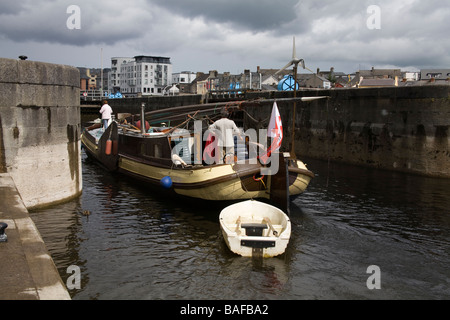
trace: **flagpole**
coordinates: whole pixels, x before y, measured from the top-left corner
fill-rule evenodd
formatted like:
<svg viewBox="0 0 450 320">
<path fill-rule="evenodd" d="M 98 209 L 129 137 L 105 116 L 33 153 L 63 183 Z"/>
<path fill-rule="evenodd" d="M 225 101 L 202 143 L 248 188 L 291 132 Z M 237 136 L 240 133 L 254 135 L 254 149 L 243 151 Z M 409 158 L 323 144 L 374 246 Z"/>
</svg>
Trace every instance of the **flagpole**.
<svg viewBox="0 0 450 320">
<path fill-rule="evenodd" d="M 101 79 L 100 92 L 100 96 L 101 94 L 100 100 L 103 99 L 103 48 L 101 48 Z"/>
<path fill-rule="evenodd" d="M 291 158 L 295 160 L 296 159 L 295 148 L 295 130 L 296 110 L 296 99 L 294 99 L 293 106 L 293 120 L 291 138 L 291 147 L 290 154 Z M 297 64 L 294 64 L 294 98 L 296 98 L 297 88 L 296 90 L 297 80 Z"/>
</svg>

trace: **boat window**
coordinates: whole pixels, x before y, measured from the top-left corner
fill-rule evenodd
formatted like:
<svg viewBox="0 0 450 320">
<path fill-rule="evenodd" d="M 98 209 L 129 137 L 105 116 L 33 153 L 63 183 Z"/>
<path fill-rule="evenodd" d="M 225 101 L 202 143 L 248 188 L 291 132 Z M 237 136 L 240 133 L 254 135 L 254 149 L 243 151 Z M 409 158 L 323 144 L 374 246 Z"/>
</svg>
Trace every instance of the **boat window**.
<svg viewBox="0 0 450 320">
<path fill-rule="evenodd" d="M 172 150 L 171 152 L 179 157 L 188 164 L 191 164 L 194 151 L 194 138 L 189 136 L 185 137 L 181 136 L 180 137 L 172 138 L 171 145 Z"/>
<path fill-rule="evenodd" d="M 147 155 L 147 147 L 145 143 L 141 143 L 140 146 L 140 154 L 143 155 Z"/>
<path fill-rule="evenodd" d="M 154 154 L 155 157 L 160 158 L 161 158 L 162 154 L 161 149 L 161 145 L 157 144 L 154 144 L 153 148 Z"/>
</svg>

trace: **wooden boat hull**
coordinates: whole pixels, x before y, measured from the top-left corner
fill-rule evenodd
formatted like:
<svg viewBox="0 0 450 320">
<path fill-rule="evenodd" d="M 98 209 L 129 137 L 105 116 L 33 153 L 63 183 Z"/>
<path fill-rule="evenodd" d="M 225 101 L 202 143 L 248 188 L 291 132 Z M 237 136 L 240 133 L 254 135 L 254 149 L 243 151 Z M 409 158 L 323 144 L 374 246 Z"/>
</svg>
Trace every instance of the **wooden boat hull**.
<svg viewBox="0 0 450 320">
<path fill-rule="evenodd" d="M 314 177 L 314 173 L 307 169 L 306 165 L 300 160 L 294 160 L 292 164 L 288 166 L 289 178 L 289 194 L 293 196 L 299 195 L 305 191 L 308 186 L 310 182 Z"/>
<path fill-rule="evenodd" d="M 265 177 L 261 180 L 256 179 L 259 174 L 261 169 L 260 165 L 249 165 L 227 164 L 209 166 L 197 168 L 161 168 L 129 157 L 123 156 L 119 158 L 118 171 L 151 184 L 159 186 L 161 179 L 167 176 L 172 179 L 174 193 L 188 197 L 216 201 L 237 200 L 263 198 L 270 199 L 271 176 Z M 300 170 L 296 167 L 292 167 L 289 171 L 289 194 L 291 197 L 299 195 L 305 191 L 313 176 L 312 172 L 306 169 Z M 296 162 L 304 166 L 300 160 Z"/>
<path fill-rule="evenodd" d="M 84 130 L 81 136 L 81 143 L 87 154 L 89 156 L 97 161 L 104 168 L 109 171 L 113 171 L 117 170 L 119 157 L 118 148 L 118 130 L 117 125 L 114 121 L 104 132 L 96 126 L 92 126 L 94 131 L 100 133 L 96 136 L 91 134 L 88 128 Z"/>
<path fill-rule="evenodd" d="M 228 247 L 233 253 L 246 257 L 261 257 L 266 258 L 278 256 L 284 253 L 290 240 L 291 232 L 291 223 L 289 218 L 284 212 L 277 208 L 268 204 L 254 200 L 248 200 L 233 204 L 223 209 L 219 215 L 219 219 L 221 230 L 224 240 Z"/>
<path fill-rule="evenodd" d="M 194 168 L 163 168 L 144 163 L 141 161 L 127 157 L 121 157 L 119 161 L 119 171 L 123 173 L 154 185 L 160 185 L 161 178 L 170 177 L 172 181 L 172 187 L 175 193 L 183 196 L 200 199 L 217 201 L 247 199 L 254 197 L 261 198 L 267 198 L 267 191 L 261 183 L 253 181 L 253 176 L 259 173 L 260 167 L 256 165 L 245 168 L 236 168 L 236 165 L 226 164 L 209 166 Z M 256 184 L 258 187 L 246 188 L 245 185 Z"/>
</svg>

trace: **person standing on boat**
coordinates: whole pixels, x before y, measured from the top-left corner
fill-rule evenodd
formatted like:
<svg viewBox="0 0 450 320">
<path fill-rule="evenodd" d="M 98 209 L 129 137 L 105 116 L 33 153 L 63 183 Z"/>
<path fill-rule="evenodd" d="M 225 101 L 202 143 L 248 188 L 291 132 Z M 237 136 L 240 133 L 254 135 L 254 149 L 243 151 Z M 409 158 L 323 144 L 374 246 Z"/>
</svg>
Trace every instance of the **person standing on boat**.
<svg viewBox="0 0 450 320">
<path fill-rule="evenodd" d="M 213 123 L 209 128 L 210 130 L 214 130 L 214 129 L 219 131 L 218 138 L 218 143 L 217 145 L 221 151 L 221 159 L 227 158 L 230 156 L 234 157 L 234 139 L 233 134 L 238 134 L 242 141 L 242 137 L 240 137 L 240 130 L 236 125 L 234 121 L 228 118 L 229 114 L 227 109 L 224 106 L 221 110 L 221 114 L 222 118 Z"/>
<path fill-rule="evenodd" d="M 106 100 L 105 101 L 104 99 L 103 104 L 99 112 L 100 112 L 102 116 L 101 117 L 104 130 L 105 129 L 108 127 L 108 123 L 111 118 L 111 116 L 113 112 L 112 108 L 111 108 Z"/>
</svg>

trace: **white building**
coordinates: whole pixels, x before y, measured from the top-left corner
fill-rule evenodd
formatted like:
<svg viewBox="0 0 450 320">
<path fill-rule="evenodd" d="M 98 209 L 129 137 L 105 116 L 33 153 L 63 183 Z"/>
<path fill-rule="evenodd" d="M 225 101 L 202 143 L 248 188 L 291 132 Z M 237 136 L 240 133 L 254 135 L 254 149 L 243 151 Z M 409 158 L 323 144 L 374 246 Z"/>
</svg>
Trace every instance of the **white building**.
<svg viewBox="0 0 450 320">
<path fill-rule="evenodd" d="M 172 74 L 172 83 L 177 84 L 187 84 L 192 83 L 192 82 L 196 77 L 197 76 L 196 73 L 188 71 L 183 71 L 181 72 Z"/>
<path fill-rule="evenodd" d="M 136 56 L 133 58 L 116 57 L 111 59 L 111 71 L 109 75 L 108 89 L 113 93 L 118 92 L 128 96 L 139 95 L 162 95 L 166 87 L 171 85 L 172 81 L 172 65 L 169 58 L 164 57 L 146 56 Z"/>
</svg>

